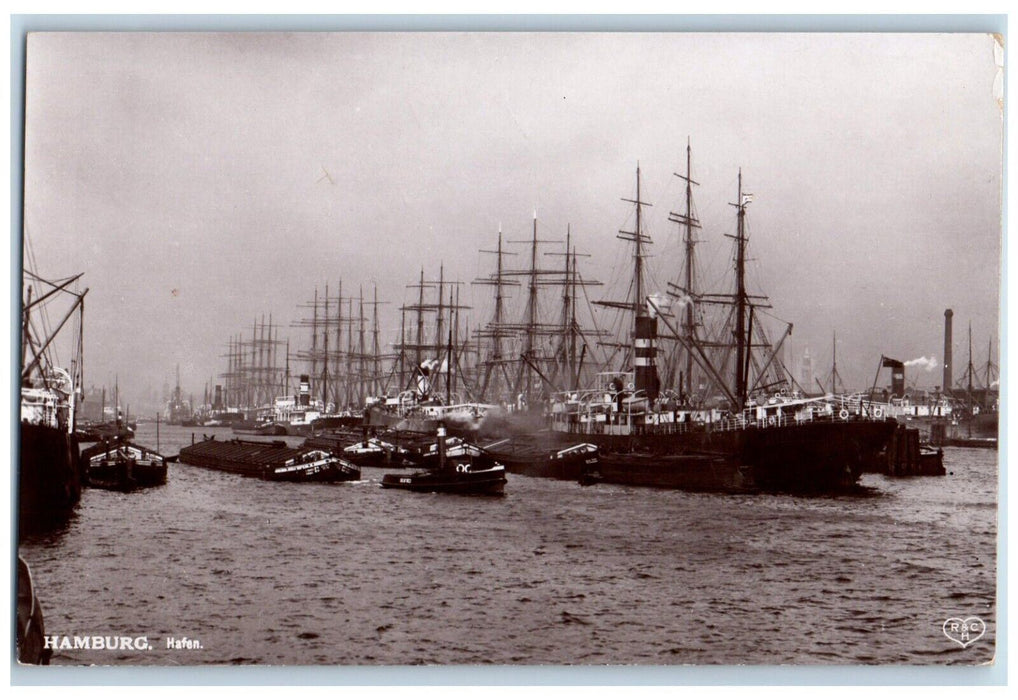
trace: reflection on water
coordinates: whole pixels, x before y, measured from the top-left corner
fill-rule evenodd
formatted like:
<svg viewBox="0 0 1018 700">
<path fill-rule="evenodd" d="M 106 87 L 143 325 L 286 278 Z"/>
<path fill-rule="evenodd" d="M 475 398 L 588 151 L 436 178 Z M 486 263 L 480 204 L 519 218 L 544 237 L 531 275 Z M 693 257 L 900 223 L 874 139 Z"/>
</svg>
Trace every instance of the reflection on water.
<svg viewBox="0 0 1018 700">
<path fill-rule="evenodd" d="M 945 450 L 946 477 L 893 480 L 872 474 L 862 478 L 869 495 L 817 498 L 771 495 L 717 495 L 602 485 L 593 487 L 510 475 L 503 499 L 417 494 L 380 489 L 381 469 L 364 468 L 362 481 L 330 485 L 270 483 L 174 463 L 166 486 L 128 494 L 86 489 L 73 521 L 61 532 L 26 538 L 20 551 L 33 568 L 49 635 L 146 635 L 153 650 L 57 650 L 52 664 L 588 664 L 987 663 L 995 653 L 996 451 L 952 449 Z M 990 626 L 984 638 L 964 649 L 941 632 L 946 618 L 979 616 Z M 163 453 L 174 454 L 196 431 L 230 437 L 229 430 L 160 427 Z M 167 649 L 166 639 L 186 637 L 200 642 L 201 649 Z M 155 447 L 155 425 L 140 425 L 138 441 Z"/>
</svg>

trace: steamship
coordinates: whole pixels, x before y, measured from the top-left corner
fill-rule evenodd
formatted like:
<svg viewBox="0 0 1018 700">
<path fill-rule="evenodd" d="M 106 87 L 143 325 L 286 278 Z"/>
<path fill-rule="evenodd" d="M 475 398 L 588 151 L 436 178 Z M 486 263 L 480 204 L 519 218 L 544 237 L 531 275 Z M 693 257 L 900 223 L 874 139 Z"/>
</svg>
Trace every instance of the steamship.
<svg viewBox="0 0 1018 700">
<path fill-rule="evenodd" d="M 894 419 L 901 424 L 918 431 L 924 443 L 935 446 L 997 447 L 998 427 L 999 393 L 994 387 L 993 375 L 995 368 L 988 356 L 986 367 L 977 371 L 973 364 L 971 332 L 969 328 L 967 369 L 956 385 L 952 381 L 953 338 L 952 333 L 953 310 L 945 309 L 943 383 L 936 391 L 918 395 L 906 389 L 905 372 L 910 363 L 883 357 L 881 366 L 891 368 L 891 385 L 881 392 L 871 391 L 874 410 Z"/>
<path fill-rule="evenodd" d="M 82 318 L 83 302 L 88 290 L 79 293 L 71 290 L 81 275 L 49 282 L 25 268 L 26 290 L 22 313 L 22 351 L 18 495 L 19 524 L 22 531 L 50 529 L 65 522 L 79 501 L 82 481 L 79 466 L 79 449 L 75 431 L 77 400 L 81 385 Z M 73 334 L 70 370 L 55 366 L 52 359 L 58 335 L 73 318 L 70 329 Z M 63 318 L 47 336 L 36 332 L 36 328 L 49 328 L 52 319 L 47 320 L 48 306 L 69 300 L 70 309 L 62 308 Z"/>
<path fill-rule="evenodd" d="M 747 293 L 745 267 L 747 242 L 746 209 L 753 196 L 743 192 L 740 172 L 735 236 L 735 291 L 727 294 L 699 294 L 692 289 L 692 229 L 700 227 L 689 206 L 691 178 L 686 174 L 687 213 L 672 215 L 671 220 L 686 226 L 687 270 L 685 285 L 669 285 L 668 296 L 685 308 L 685 319 L 677 329 L 665 299 L 645 292 L 643 264 L 650 238 L 641 228 L 640 172 L 637 168 L 636 206 L 636 229 L 617 236 L 632 243 L 634 268 L 629 301 L 599 303 L 631 313 L 633 326 L 626 367 L 614 373 L 601 373 L 597 387 L 554 394 L 548 413 L 551 430 L 564 443 L 582 440 L 600 448 L 599 479 L 604 482 L 709 491 L 775 491 L 799 493 L 827 493 L 854 487 L 864 467 L 876 460 L 895 430 L 895 421 L 873 417 L 861 399 L 829 395 L 811 399 L 774 393 L 775 359 L 792 328 L 790 323 L 778 343 L 770 343 L 758 315 L 769 307 L 764 297 Z M 680 378 L 680 392 L 662 390 L 656 364 L 659 321 L 684 349 L 688 368 Z M 725 399 L 719 406 L 693 405 L 691 386 L 692 365 Z M 718 335 L 708 338 L 694 318 L 693 308 L 724 307 L 727 321 Z"/>
<path fill-rule="evenodd" d="M 362 418 L 358 416 L 329 413 L 321 400 L 312 398 L 309 374 L 303 374 L 299 376 L 298 394 L 276 397 L 270 413 L 266 412 L 260 435 L 279 435 L 303 436 L 331 429 L 354 426 L 360 424 Z"/>
</svg>

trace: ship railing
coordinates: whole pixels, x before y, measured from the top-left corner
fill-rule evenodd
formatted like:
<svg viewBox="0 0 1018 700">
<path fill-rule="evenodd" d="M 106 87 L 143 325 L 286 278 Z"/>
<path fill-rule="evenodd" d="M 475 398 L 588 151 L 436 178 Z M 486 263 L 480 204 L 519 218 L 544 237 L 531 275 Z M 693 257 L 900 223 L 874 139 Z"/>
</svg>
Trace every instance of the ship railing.
<svg viewBox="0 0 1018 700">
<path fill-rule="evenodd" d="M 553 423 L 560 429 L 575 434 L 624 435 L 684 433 L 691 430 L 721 432 L 758 428 L 777 427 L 819 422 L 840 422 L 873 418 L 863 408 L 861 404 L 847 400 L 835 402 L 821 401 L 807 402 L 790 406 L 775 405 L 765 406 L 755 406 L 739 414 L 727 414 L 716 419 L 690 420 L 680 419 L 676 412 L 654 412 L 634 413 L 607 411 L 586 411 L 552 414 Z"/>
</svg>

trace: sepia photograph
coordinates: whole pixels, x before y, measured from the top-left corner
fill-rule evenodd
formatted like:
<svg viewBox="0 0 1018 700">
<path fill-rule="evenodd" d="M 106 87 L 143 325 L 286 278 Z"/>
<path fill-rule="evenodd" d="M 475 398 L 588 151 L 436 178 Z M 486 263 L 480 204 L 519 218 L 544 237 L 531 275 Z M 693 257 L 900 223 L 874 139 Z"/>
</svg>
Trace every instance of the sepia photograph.
<svg viewBox="0 0 1018 700">
<path fill-rule="evenodd" d="M 35 667 L 666 667 L 993 667 L 998 660 L 998 525 L 1005 38 L 982 32 L 279 31 L 29 31 L 25 37 L 20 228 L 12 231 L 16 371 L 21 413 L 15 436 L 16 658 L 23 673 Z"/>
</svg>

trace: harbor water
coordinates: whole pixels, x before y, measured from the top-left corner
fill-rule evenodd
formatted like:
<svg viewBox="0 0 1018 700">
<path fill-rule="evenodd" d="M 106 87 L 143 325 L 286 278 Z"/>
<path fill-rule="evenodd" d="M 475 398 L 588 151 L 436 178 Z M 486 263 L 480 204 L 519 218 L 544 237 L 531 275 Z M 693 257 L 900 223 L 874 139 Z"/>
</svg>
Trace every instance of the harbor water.
<svg viewBox="0 0 1018 700">
<path fill-rule="evenodd" d="M 32 567 L 49 635 L 145 637 L 150 649 L 57 649 L 52 665 L 334 664 L 980 664 L 994 659 L 997 514 L 997 451 L 947 447 L 944 477 L 897 479 L 865 474 L 858 495 L 812 498 L 782 495 L 725 495 L 552 481 L 509 474 L 504 498 L 408 493 L 380 488 L 382 469 L 365 468 L 358 483 L 302 484 L 268 482 L 172 463 L 167 485 L 126 494 L 86 488 L 71 523 L 57 532 L 23 537 L 19 552 Z M 229 429 L 160 427 L 160 449 L 170 455 L 204 433 L 230 439 Z M 973 616 L 987 623 L 985 636 L 965 647 L 944 635 L 945 620 Z M 141 424 L 136 441 L 155 448 L 155 424 Z"/>
</svg>

